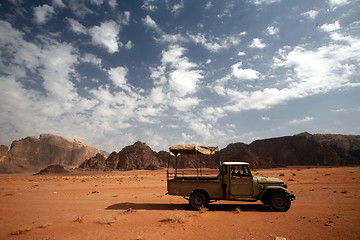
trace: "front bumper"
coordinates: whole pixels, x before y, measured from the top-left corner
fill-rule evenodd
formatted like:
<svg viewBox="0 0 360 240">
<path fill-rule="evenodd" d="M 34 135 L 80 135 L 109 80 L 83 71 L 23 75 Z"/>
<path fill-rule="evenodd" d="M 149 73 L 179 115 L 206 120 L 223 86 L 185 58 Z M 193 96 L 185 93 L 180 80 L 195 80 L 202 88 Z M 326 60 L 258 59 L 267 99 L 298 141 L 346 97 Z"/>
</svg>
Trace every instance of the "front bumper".
<svg viewBox="0 0 360 240">
<path fill-rule="evenodd" d="M 296 198 L 297 197 L 293 194 L 289 192 L 286 192 L 286 193 L 289 197 L 291 201 L 295 200 Z"/>
</svg>

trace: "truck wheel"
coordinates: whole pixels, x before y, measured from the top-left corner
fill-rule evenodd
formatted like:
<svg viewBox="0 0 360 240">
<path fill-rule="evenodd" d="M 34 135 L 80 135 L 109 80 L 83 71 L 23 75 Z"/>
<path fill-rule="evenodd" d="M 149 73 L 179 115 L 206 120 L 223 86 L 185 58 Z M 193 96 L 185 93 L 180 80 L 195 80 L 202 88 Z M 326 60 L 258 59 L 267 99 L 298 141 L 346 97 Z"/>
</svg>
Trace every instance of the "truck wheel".
<svg viewBox="0 0 360 240">
<path fill-rule="evenodd" d="M 285 212 L 289 209 L 291 205 L 291 201 L 288 195 L 284 193 L 277 193 L 273 194 L 270 201 L 270 205 L 273 210 L 280 212 Z"/>
<path fill-rule="evenodd" d="M 189 199 L 189 203 L 192 207 L 193 209 L 198 210 L 202 207 L 206 207 L 208 205 L 209 201 L 208 197 L 205 193 L 199 192 L 195 192 L 191 194 Z"/>
</svg>

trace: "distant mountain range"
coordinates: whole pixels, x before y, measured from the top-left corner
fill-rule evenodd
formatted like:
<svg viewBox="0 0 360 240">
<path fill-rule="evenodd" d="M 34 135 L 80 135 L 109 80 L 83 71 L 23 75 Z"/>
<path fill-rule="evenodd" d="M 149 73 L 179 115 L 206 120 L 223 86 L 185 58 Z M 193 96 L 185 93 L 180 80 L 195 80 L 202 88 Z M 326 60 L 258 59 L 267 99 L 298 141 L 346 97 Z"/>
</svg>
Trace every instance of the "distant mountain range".
<svg viewBox="0 0 360 240">
<path fill-rule="evenodd" d="M 53 164 L 60 164 L 67 167 L 76 167 L 100 170 L 110 170 L 155 169 L 167 166 L 168 160 L 173 166 L 175 157 L 166 151 L 155 152 L 145 143 L 139 141 L 130 146 L 126 146 L 118 152 L 113 152 L 109 155 L 105 152 L 77 141 L 50 134 L 41 134 L 39 138 L 33 137 L 27 137 L 13 142 L 9 150 L 7 146 L 0 146 L 0 173 L 35 171 Z M 302 133 L 297 135 L 257 140 L 250 144 L 240 143 L 232 143 L 212 156 L 197 156 L 201 163 L 202 167 L 217 168 L 220 161 L 242 161 L 249 162 L 252 168 L 267 168 L 296 165 L 346 166 L 351 165 L 360 165 L 360 135 L 318 134 Z M 189 168 L 197 166 L 194 157 L 183 155 L 178 158 L 178 168 Z"/>
</svg>

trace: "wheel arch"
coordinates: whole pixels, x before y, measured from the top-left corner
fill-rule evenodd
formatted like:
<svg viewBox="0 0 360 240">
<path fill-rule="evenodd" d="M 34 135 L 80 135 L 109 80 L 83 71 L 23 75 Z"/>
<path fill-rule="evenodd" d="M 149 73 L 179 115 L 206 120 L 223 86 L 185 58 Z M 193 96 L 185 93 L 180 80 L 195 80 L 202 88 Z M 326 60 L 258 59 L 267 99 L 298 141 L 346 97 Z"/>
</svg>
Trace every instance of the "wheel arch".
<svg viewBox="0 0 360 240">
<path fill-rule="evenodd" d="M 272 195 L 276 193 L 285 193 L 286 191 L 287 190 L 281 187 L 269 187 L 267 188 L 263 191 L 259 197 L 260 200 L 264 203 L 269 203 Z"/>
<path fill-rule="evenodd" d="M 209 200 L 210 200 L 210 196 L 208 192 L 206 190 L 202 189 L 196 189 L 192 191 L 189 196 L 191 196 L 193 193 L 198 192 L 205 194 L 208 199 Z"/>
</svg>

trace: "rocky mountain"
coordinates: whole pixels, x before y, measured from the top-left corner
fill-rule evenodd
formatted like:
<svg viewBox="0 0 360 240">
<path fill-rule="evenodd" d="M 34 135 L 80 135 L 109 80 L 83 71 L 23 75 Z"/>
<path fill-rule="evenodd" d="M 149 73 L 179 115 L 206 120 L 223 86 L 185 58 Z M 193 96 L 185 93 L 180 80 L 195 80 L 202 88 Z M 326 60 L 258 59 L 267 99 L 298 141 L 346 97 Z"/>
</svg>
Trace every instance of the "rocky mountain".
<svg viewBox="0 0 360 240">
<path fill-rule="evenodd" d="M 331 166 L 360 165 L 360 136 L 354 135 L 318 134 L 301 133 L 297 135 L 257 140 L 249 144 L 239 142 L 229 144 L 226 148 L 222 149 L 212 156 L 197 155 L 196 157 L 187 155 L 179 155 L 177 162 L 178 168 L 195 168 L 199 166 L 211 168 L 217 168 L 220 161 L 240 161 L 249 162 L 252 168 L 266 168 L 279 167 L 293 165 L 322 165 Z M 153 169 L 161 167 L 166 167 L 169 160 L 172 168 L 175 164 L 175 157 L 166 151 L 154 152 L 145 143 L 137 142 L 133 145 L 127 146 L 118 153 L 114 152 L 106 159 L 99 157 L 95 158 L 101 162 L 96 162 L 91 158 L 84 163 L 81 167 L 87 166 L 90 168 L 112 170 Z"/>
<path fill-rule="evenodd" d="M 236 147 L 231 144 L 224 149 L 219 151 L 220 159 L 226 159 L 231 161 L 235 160 L 249 162 L 255 168 L 265 168 L 294 165 L 320 165 L 333 166 L 356 165 L 360 165 L 360 135 L 317 134 L 302 133 L 292 136 L 286 136 L 282 137 L 257 140 L 248 145 L 241 144 Z"/>
<path fill-rule="evenodd" d="M 240 161 L 249 162 L 252 168 L 268 168 L 295 165 L 318 165 L 335 166 L 360 165 L 360 135 L 316 134 L 305 133 L 297 134 L 298 135 L 257 140 L 249 144 L 239 142 L 230 144 L 212 156 L 197 155 L 198 162 L 193 156 L 179 155 L 177 163 L 178 168 L 193 168 L 199 166 L 211 168 L 217 168 L 220 161 Z M 156 169 L 166 167 L 169 161 L 172 168 L 175 164 L 175 157 L 166 151 L 155 152 L 145 143 L 139 141 L 130 146 L 126 146 L 120 152 L 113 152 L 109 155 L 94 148 L 77 141 L 49 134 L 42 134 L 39 138 L 33 137 L 28 137 L 20 140 L 14 141 L 9 149 L 5 146 L 0 146 L 0 172 L 15 172 L 37 170 L 50 165 L 59 164 L 66 166 L 80 166 L 80 168 L 103 170 Z"/>
<path fill-rule="evenodd" d="M 101 170 L 124 170 L 143 169 L 152 170 L 160 168 L 162 164 L 162 159 L 158 157 L 161 153 L 159 155 L 155 152 L 145 143 L 138 141 L 133 144 L 134 145 L 124 147 L 119 153 L 113 152 L 105 159 L 101 154 L 98 154 L 94 157 L 90 158 L 80 165 L 79 168 L 87 168 Z"/>
<path fill-rule="evenodd" d="M 64 166 L 72 166 L 76 167 L 84 161 L 100 152 L 98 149 L 86 145 L 74 139 L 68 139 L 63 137 L 50 134 L 41 134 L 39 138 L 32 136 L 12 142 L 10 149 L 7 151 L 2 146 L 0 153 L 1 153 L 0 172 L 12 172 L 31 171 L 43 168 L 49 166 L 49 165 L 60 164 Z"/>
</svg>

